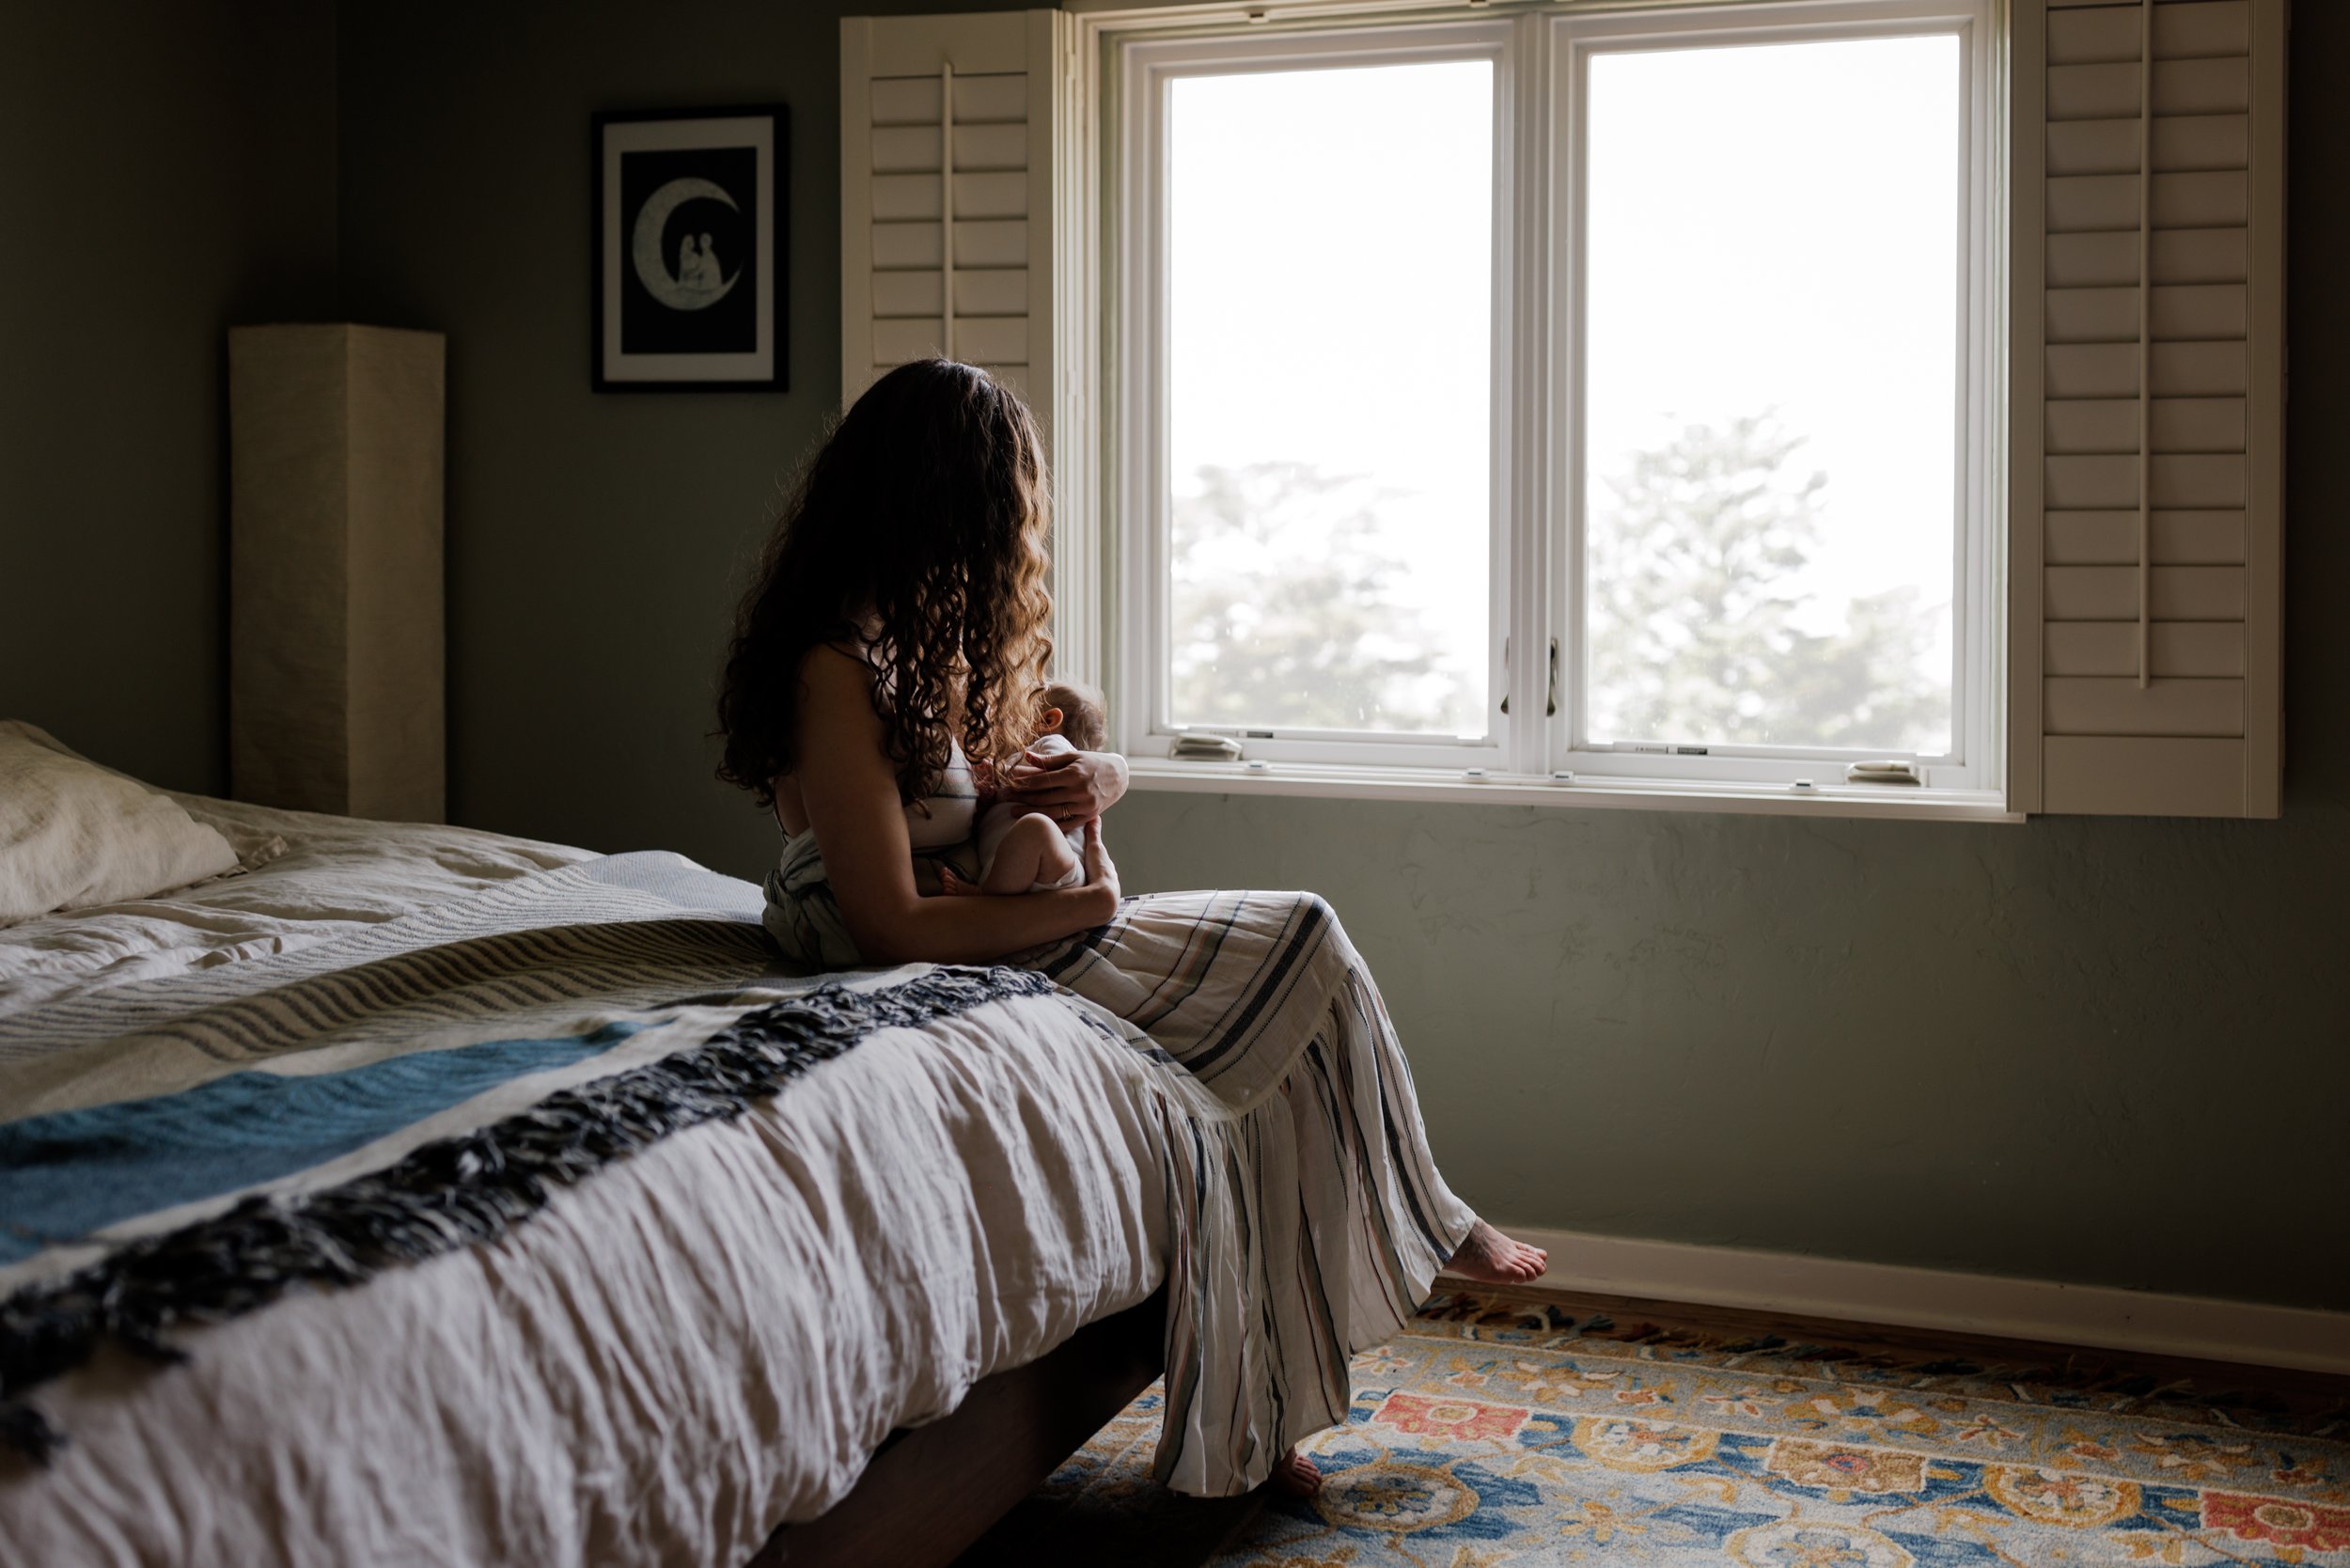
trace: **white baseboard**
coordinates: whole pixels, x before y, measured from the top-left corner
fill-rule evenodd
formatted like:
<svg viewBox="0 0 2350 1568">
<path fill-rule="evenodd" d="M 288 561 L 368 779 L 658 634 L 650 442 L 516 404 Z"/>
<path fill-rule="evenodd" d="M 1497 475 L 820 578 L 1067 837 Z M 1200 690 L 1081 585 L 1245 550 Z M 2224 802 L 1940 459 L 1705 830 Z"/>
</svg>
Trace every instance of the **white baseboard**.
<svg viewBox="0 0 2350 1568">
<path fill-rule="evenodd" d="M 1726 1247 L 1623 1238 L 1504 1225 L 1509 1233 L 1549 1251 L 1551 1266 L 1539 1283 L 1553 1289 L 2190 1357 L 2350 1374 L 2350 1313 Z"/>
</svg>

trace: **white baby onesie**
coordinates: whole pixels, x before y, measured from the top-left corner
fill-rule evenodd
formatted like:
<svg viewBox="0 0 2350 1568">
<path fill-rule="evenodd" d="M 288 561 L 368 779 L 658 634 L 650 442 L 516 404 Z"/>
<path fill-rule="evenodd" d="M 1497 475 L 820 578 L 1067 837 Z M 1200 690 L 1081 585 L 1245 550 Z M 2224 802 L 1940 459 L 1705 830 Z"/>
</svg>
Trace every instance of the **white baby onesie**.
<svg viewBox="0 0 2350 1568">
<path fill-rule="evenodd" d="M 975 835 L 979 860 L 979 876 L 982 882 L 989 873 L 1007 832 L 1029 808 L 1016 802 L 1005 801 L 988 807 L 979 819 Z M 1081 823 L 1064 829 L 1065 836 L 1077 855 L 1079 862 L 1058 882 L 1034 884 L 1031 892 L 1083 885 L 1084 833 Z M 1047 733 L 1029 748 L 1033 751 L 1058 754 L 1073 754 L 1078 749 L 1063 736 Z"/>
</svg>

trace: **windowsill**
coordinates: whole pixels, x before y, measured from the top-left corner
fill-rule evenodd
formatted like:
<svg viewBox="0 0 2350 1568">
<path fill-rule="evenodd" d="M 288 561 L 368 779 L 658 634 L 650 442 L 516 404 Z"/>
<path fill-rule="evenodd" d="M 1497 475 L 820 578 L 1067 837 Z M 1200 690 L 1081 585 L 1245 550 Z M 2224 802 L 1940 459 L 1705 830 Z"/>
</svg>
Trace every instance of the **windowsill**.
<svg viewBox="0 0 2350 1568">
<path fill-rule="evenodd" d="M 1327 764 L 1275 763 L 1261 768 L 1236 763 L 1129 758 L 1131 787 L 1142 791 L 1220 793 L 1243 796 L 1361 799 L 1533 807 L 2007 823 L 2025 822 L 1996 792 L 1936 790 L 1914 786 L 1824 785 L 1806 792 L 1782 785 L 1587 776 L 1562 782 L 1528 776 L 1496 774 L 1482 781 L 1465 779 L 1459 771 L 1352 767 Z"/>
</svg>

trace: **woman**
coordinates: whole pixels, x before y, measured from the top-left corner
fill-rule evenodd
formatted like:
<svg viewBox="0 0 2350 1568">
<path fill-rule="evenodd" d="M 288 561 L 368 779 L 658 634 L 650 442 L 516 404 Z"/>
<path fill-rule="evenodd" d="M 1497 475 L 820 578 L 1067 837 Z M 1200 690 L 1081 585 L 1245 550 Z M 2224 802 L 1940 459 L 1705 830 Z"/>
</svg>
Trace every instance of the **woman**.
<svg viewBox="0 0 2350 1568">
<path fill-rule="evenodd" d="M 1116 1016 L 1132 1043 L 1164 1052 L 1190 1110 L 1180 1154 L 1207 1174 L 1192 1244 L 1170 1261 L 1167 1400 L 1157 1473 L 1179 1490 L 1224 1494 L 1273 1478 L 1302 1494 L 1320 1482 L 1294 1441 L 1345 1419 L 1348 1355 L 1389 1337 L 1425 1296 L 1437 1268 L 1500 1284 L 1539 1277 L 1546 1258 L 1480 1221 L 1445 1187 L 1428 1151 L 1407 1067 L 1371 980 L 1324 901 L 1306 893 L 1205 892 L 1123 899 L 1097 820 L 1125 791 L 1123 760 L 1094 752 L 1025 759 L 1046 667 L 1048 490 L 1033 420 L 1017 397 L 977 368 L 936 359 L 900 366 L 867 390 L 811 463 L 739 614 L 721 692 L 725 776 L 772 808 L 787 842 L 768 886 L 767 925 L 790 955 L 823 968 L 901 962 L 1011 963 L 1032 967 Z M 936 862 L 969 837 L 983 790 L 1087 827 L 1084 886 L 1011 897 L 940 897 Z"/>
</svg>

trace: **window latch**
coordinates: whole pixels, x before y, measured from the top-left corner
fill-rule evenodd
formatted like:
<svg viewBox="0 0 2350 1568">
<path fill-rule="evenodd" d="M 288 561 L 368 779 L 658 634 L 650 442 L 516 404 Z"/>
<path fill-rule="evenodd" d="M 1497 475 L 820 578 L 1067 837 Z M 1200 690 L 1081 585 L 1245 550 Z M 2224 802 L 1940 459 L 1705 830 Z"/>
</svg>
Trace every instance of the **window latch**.
<svg viewBox="0 0 2350 1568">
<path fill-rule="evenodd" d="M 1558 711 L 1559 648 L 1559 639 L 1549 638 L 1545 717 L 1556 717 Z M 1505 692 L 1499 703 L 1499 712 L 1506 715 L 1511 712 L 1509 695 Z M 1509 664 L 1510 641 L 1505 637 L 1504 659 L 1504 673 L 1506 678 Z"/>
</svg>

